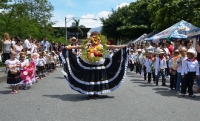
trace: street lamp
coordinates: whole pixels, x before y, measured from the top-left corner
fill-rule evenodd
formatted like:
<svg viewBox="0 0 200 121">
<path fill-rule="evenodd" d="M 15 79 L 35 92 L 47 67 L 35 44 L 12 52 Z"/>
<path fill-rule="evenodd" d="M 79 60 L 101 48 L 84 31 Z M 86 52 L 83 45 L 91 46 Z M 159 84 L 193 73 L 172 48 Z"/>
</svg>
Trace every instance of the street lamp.
<svg viewBox="0 0 200 121">
<path fill-rule="evenodd" d="M 65 32 L 66 32 L 66 41 L 67 41 L 67 38 L 68 36 L 67 36 L 67 23 L 70 22 L 72 19 L 75 19 L 75 18 L 80 18 L 80 19 L 92 19 L 92 20 L 97 20 L 96 18 L 80 18 L 80 17 L 72 17 L 72 18 L 67 18 L 67 17 L 65 17 L 65 28 L 66 29 Z M 69 20 L 68 19 L 69 19 Z M 67 21 L 68 20 L 68 21 Z"/>
</svg>

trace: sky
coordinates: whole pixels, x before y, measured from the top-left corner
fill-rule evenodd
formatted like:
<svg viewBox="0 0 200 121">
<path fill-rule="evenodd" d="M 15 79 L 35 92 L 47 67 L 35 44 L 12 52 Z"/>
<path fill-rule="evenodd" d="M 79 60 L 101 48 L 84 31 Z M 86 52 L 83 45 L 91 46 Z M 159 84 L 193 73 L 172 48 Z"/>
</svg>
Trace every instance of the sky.
<svg viewBox="0 0 200 121">
<path fill-rule="evenodd" d="M 111 15 L 111 9 L 117 10 L 118 7 L 122 7 L 126 5 L 129 5 L 131 1 L 132 2 L 137 1 L 135 0 L 49 0 L 54 7 L 53 16 L 52 21 L 56 21 L 56 25 L 55 23 L 54 27 L 65 27 L 65 16 L 67 19 L 67 27 L 71 26 L 73 20 L 70 19 L 73 17 L 79 17 L 76 19 L 80 19 L 80 25 L 83 25 L 89 28 L 93 28 L 97 27 L 102 26 L 101 21 L 98 19 L 102 17 L 105 18 L 107 18 L 110 13 Z M 98 20 L 93 20 L 93 18 L 97 19 Z"/>
</svg>

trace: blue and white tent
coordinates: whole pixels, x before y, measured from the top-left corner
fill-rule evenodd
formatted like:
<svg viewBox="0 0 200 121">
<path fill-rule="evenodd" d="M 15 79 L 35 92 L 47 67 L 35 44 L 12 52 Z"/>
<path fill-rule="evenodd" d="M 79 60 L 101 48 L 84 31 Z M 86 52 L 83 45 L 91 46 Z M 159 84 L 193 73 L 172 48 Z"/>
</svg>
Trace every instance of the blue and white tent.
<svg viewBox="0 0 200 121">
<path fill-rule="evenodd" d="M 188 36 L 189 35 L 193 33 L 199 32 L 200 30 L 200 28 L 199 28 L 195 26 L 190 23 L 187 22 L 183 20 L 179 22 L 170 27 L 159 33 L 149 38 L 144 39 L 147 40 L 160 40 L 169 38 L 176 39 L 186 39 Z"/>
</svg>

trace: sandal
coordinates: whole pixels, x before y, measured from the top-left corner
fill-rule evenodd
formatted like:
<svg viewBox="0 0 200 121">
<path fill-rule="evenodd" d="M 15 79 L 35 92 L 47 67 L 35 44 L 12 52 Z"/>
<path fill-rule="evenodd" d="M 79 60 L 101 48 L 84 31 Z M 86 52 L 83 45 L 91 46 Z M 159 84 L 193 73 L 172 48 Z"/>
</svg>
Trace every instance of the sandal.
<svg viewBox="0 0 200 121">
<path fill-rule="evenodd" d="M 9 94 L 15 94 L 15 91 L 13 91 Z"/>
</svg>

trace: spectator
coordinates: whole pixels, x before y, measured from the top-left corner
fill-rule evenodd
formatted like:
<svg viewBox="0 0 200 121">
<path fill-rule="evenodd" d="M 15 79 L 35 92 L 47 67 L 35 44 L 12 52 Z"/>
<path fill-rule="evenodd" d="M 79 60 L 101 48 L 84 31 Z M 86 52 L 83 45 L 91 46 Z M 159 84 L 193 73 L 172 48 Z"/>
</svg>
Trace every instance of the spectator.
<svg viewBox="0 0 200 121">
<path fill-rule="evenodd" d="M 31 42 L 30 44 L 31 40 L 31 36 L 28 36 L 26 40 L 24 40 L 24 43 L 23 48 L 26 49 L 24 48 L 31 49 Z"/>
<path fill-rule="evenodd" d="M 166 44 L 169 51 L 169 54 L 171 57 L 174 51 L 174 47 L 170 41 L 167 41 Z"/>
<path fill-rule="evenodd" d="M 13 46 L 13 51 L 16 52 L 16 58 L 19 59 L 20 58 L 20 54 L 23 48 L 22 43 L 23 45 L 23 41 L 19 39 L 21 38 L 17 37 L 19 36 L 15 37 L 16 43 L 17 44 Z"/>
<path fill-rule="evenodd" d="M 2 52 L 0 53 L 3 53 L 3 57 L 4 61 L 8 60 L 10 58 L 10 54 L 12 47 L 12 45 L 10 37 L 8 33 L 6 33 L 5 32 L 4 37 L 2 41 Z"/>
<path fill-rule="evenodd" d="M 46 37 L 44 37 L 40 44 L 41 44 L 42 50 L 43 51 L 49 51 L 50 45 L 50 43 L 48 42 Z"/>
</svg>

